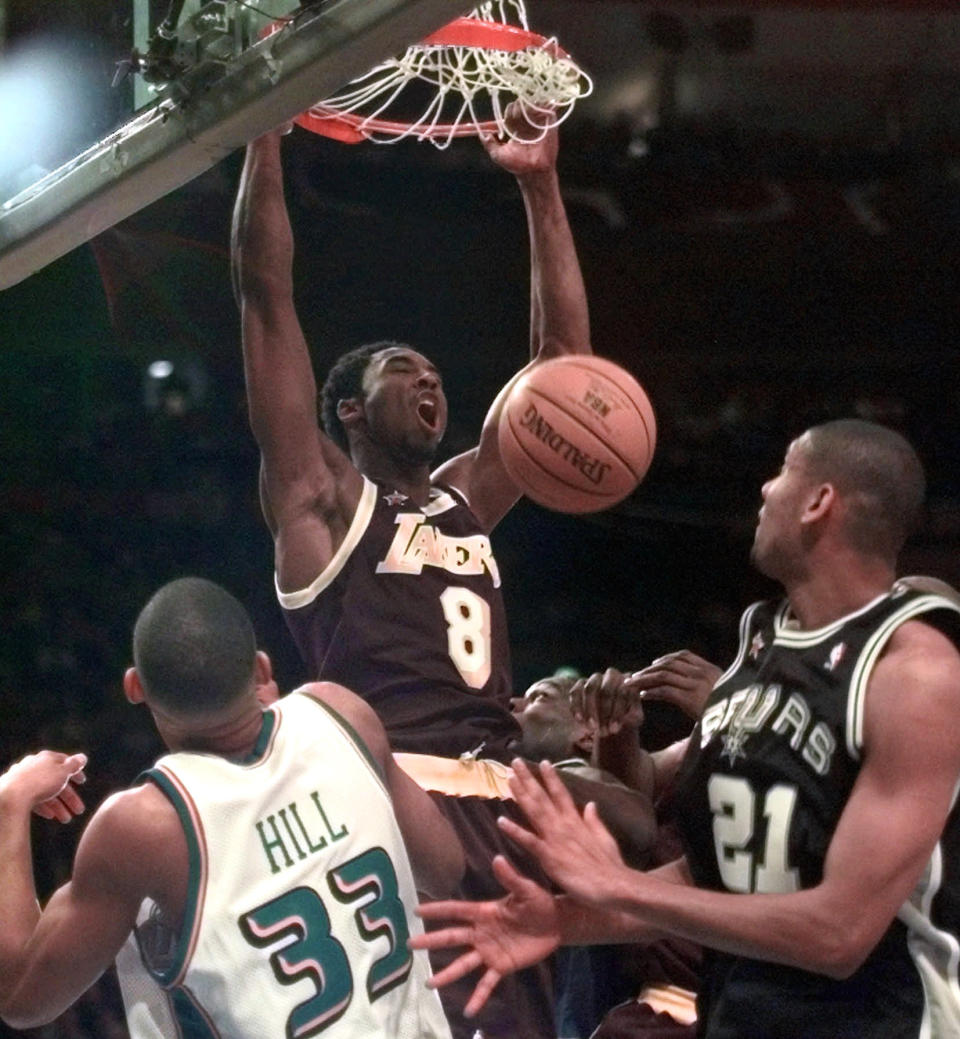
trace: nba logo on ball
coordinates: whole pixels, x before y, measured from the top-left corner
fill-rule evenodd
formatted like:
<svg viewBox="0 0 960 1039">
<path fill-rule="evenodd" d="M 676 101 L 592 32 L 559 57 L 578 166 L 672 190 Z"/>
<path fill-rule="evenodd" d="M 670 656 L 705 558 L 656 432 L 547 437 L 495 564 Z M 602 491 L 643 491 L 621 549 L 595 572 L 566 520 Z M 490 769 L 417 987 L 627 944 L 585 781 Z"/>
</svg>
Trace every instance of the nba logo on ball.
<svg viewBox="0 0 960 1039">
<path fill-rule="evenodd" d="M 590 355 L 569 355 L 540 363 L 521 376 L 510 391 L 499 420 L 498 437 L 501 456 L 507 472 L 525 494 L 540 505 L 565 513 L 588 513 L 608 508 L 625 498 L 644 477 L 650 465 L 656 442 L 656 420 L 647 394 L 633 376 L 610 360 Z"/>
</svg>

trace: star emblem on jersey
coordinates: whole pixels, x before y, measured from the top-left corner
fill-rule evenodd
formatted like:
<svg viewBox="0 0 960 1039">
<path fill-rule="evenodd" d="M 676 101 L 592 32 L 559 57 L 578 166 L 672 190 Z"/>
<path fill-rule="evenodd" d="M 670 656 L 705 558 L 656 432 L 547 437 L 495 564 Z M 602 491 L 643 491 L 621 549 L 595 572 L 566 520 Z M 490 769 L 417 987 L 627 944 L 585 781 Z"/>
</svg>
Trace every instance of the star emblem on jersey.
<svg viewBox="0 0 960 1039">
<path fill-rule="evenodd" d="M 739 758 L 746 758 L 745 744 L 750 734 L 740 728 L 733 728 L 722 737 L 723 748 L 720 754 L 721 759 L 726 758 L 731 766 L 735 765 Z"/>
<path fill-rule="evenodd" d="M 751 640 L 749 654 L 752 659 L 756 660 L 762 650 L 765 646 L 765 642 L 761 632 L 757 632 Z"/>
<path fill-rule="evenodd" d="M 408 496 L 403 494 L 396 490 L 388 494 L 384 495 L 384 499 L 387 504 L 391 506 L 397 506 L 401 505 L 408 500 Z"/>
</svg>

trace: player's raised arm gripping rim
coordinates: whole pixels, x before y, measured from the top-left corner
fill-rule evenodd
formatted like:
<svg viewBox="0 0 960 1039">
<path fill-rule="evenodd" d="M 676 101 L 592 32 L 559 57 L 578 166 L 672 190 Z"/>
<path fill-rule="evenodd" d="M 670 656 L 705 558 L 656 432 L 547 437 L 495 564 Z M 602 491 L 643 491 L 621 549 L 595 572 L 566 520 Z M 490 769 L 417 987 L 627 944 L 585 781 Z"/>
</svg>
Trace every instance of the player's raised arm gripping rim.
<svg viewBox="0 0 960 1039">
<path fill-rule="evenodd" d="M 505 141 L 489 136 L 483 140 L 490 158 L 517 177 L 527 216 L 530 245 L 531 288 L 530 313 L 530 365 L 558 356 L 592 353 L 586 292 L 556 173 L 558 138 L 556 128 L 529 145 L 512 138 Z M 484 529 L 491 530 L 519 497 L 499 458 L 498 421 L 508 391 L 523 369 L 498 394 L 485 419 L 477 449 L 450 460 L 438 469 L 433 479 L 450 483 L 464 491 Z"/>
<path fill-rule="evenodd" d="M 344 540 L 364 487 L 360 474 L 391 481 L 416 501 L 424 503 L 433 464 L 446 426 L 446 402 L 439 376 L 428 360 L 405 344 L 381 342 L 334 366 L 335 396 L 324 399 L 324 432 L 317 429 L 317 392 L 312 362 L 293 303 L 293 239 L 284 201 L 279 134 L 274 132 L 249 144 L 235 210 L 232 240 L 234 281 L 241 310 L 244 359 L 251 426 L 261 450 L 264 510 L 277 541 L 278 576 L 283 588 L 301 588 L 318 575 Z M 484 141 L 493 160 L 517 177 L 528 218 L 531 258 L 531 361 L 590 349 L 585 292 L 556 174 L 556 130 L 534 143 Z M 443 464 L 433 477 L 453 484 L 466 496 L 482 525 L 489 531 L 517 497 L 499 462 L 495 431 L 500 397 L 485 421 L 478 447 Z"/>
<path fill-rule="evenodd" d="M 243 347 L 251 425 L 261 451 L 261 499 L 275 543 L 275 577 L 280 606 L 311 678 L 341 683 L 368 702 L 384 724 L 393 751 L 405 753 L 405 768 L 435 795 L 465 843 L 468 863 L 461 892 L 484 898 L 493 893 L 490 861 L 503 838 L 494 823 L 506 785 L 483 781 L 487 771 L 501 775 L 521 733 L 509 709 L 512 672 L 500 574 L 489 533 L 521 494 L 506 472 L 498 449 L 498 422 L 506 388 L 491 405 L 475 447 L 438 465 L 439 449 L 447 424 L 448 404 L 440 373 L 432 361 L 408 344 L 384 340 L 353 349 L 334 361 L 327 344 L 310 344 L 327 368 L 320 396 L 323 429 L 316 422 L 318 394 L 311 359 L 293 304 L 293 240 L 284 201 L 280 136 L 272 133 L 249 144 L 233 219 L 233 262 L 242 316 Z M 590 352 L 586 297 L 556 173 L 557 136 L 555 128 L 529 141 L 484 140 L 492 160 L 517 178 L 530 228 L 531 328 L 527 366 L 566 354 Z M 480 1022 L 487 1039 L 511 1039 L 519 1030 L 530 1039 L 555 1037 L 549 972 L 538 969 L 525 978 L 511 980 L 500 1003 Z M 444 995 L 456 1039 L 470 1039 L 476 1029 L 461 1019 L 462 1000 Z M 297 147 L 296 130 L 282 148 Z M 467 780 L 469 796 L 461 796 L 460 780 Z"/>
</svg>

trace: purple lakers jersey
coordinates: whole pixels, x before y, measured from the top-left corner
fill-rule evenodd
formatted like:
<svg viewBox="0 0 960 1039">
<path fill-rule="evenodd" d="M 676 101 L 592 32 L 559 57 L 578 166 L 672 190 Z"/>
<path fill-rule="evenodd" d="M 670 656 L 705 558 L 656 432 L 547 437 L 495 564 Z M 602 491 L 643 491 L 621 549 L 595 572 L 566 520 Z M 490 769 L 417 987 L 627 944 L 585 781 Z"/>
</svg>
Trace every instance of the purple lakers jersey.
<svg viewBox="0 0 960 1039">
<path fill-rule="evenodd" d="M 386 728 L 394 750 L 454 756 L 482 747 L 482 756 L 506 759 L 520 731 L 508 708 L 511 689 L 509 650 L 500 575 L 489 541 L 462 496 L 451 488 L 433 487 L 428 504 L 420 508 L 407 497 L 365 478 L 362 495 L 346 538 L 325 570 L 304 590 L 278 594 L 289 628 L 313 679 L 337 681 L 361 696 L 374 708 Z"/>
</svg>

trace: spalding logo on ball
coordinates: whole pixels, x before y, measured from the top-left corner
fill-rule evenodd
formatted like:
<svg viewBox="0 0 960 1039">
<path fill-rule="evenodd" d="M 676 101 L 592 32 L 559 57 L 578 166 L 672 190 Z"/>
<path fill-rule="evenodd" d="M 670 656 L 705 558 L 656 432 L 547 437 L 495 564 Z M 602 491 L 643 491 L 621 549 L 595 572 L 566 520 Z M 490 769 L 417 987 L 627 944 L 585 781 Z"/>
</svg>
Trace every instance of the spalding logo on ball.
<svg viewBox="0 0 960 1039">
<path fill-rule="evenodd" d="M 521 376 L 508 395 L 499 422 L 498 437 L 501 456 L 507 472 L 528 497 L 547 508 L 566 513 L 585 513 L 603 510 L 623 500 L 648 472 L 656 442 L 656 421 L 648 396 L 633 376 L 612 361 L 591 355 L 568 355 L 540 363 Z"/>
</svg>

